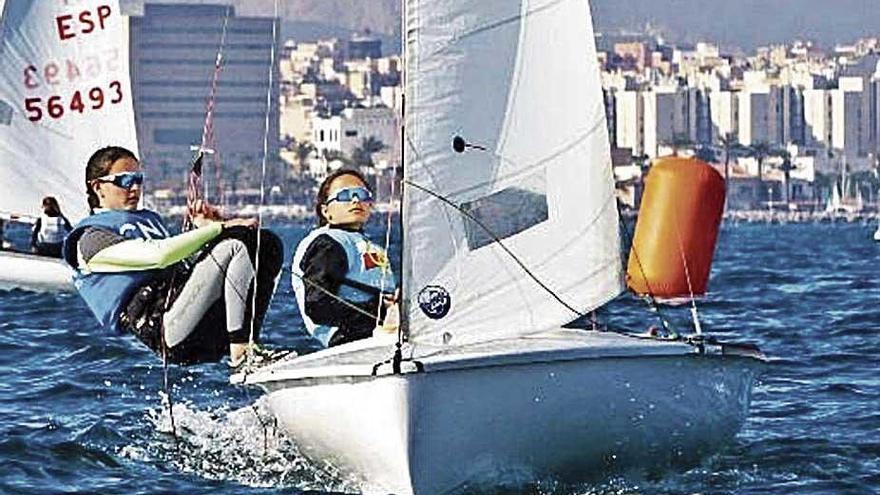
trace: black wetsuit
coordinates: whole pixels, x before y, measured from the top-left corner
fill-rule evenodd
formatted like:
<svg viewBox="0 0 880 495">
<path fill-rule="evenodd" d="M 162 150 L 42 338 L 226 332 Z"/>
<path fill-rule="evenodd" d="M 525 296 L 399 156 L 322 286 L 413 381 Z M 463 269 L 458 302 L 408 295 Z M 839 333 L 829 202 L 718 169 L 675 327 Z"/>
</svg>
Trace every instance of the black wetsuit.
<svg viewBox="0 0 880 495">
<path fill-rule="evenodd" d="M 162 276 L 138 290 L 124 309 L 124 326 L 155 352 L 160 355 L 164 353 L 169 362 L 180 364 L 189 364 L 218 361 L 228 355 L 230 343 L 247 343 L 251 337 L 250 323 L 245 323 L 244 328 L 230 332 L 226 327 L 226 310 L 223 298 L 218 299 L 203 315 L 196 326 L 180 344 L 163 350 L 162 331 L 162 316 L 174 303 L 176 297 L 187 283 L 193 266 L 203 262 L 212 263 L 211 254 L 214 246 L 227 239 L 241 240 L 247 248 L 251 260 L 255 260 L 257 251 L 257 237 L 256 230 L 244 227 L 225 228 L 220 235 L 207 243 L 191 261 L 182 261 L 166 268 Z M 278 236 L 267 230 L 261 230 L 259 269 L 257 275 L 256 319 L 253 323 L 254 340 L 258 342 L 261 327 L 275 288 L 275 280 L 281 269 L 283 261 L 283 244 Z M 83 233 L 77 245 L 86 263 L 101 250 L 128 239 L 115 233 L 99 228 L 90 228 Z M 245 321 L 250 322 L 252 317 L 253 285 L 246 296 L 247 307 Z"/>
</svg>

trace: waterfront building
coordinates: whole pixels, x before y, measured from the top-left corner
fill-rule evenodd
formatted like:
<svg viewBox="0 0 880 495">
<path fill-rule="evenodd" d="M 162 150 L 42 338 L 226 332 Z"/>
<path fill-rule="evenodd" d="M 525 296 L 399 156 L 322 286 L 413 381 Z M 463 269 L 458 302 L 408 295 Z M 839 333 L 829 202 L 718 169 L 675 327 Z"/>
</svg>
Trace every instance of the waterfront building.
<svg viewBox="0 0 880 495">
<path fill-rule="evenodd" d="M 643 106 L 643 143 L 644 153 L 653 158 L 668 153 L 668 150 L 688 140 L 688 117 L 689 111 L 687 103 L 686 93 L 673 86 L 654 87 L 649 91 L 642 92 Z"/>
<path fill-rule="evenodd" d="M 830 148 L 833 137 L 831 124 L 833 119 L 832 106 L 832 97 L 829 90 L 823 89 L 805 89 L 803 93 L 805 132 L 805 145 L 817 148 Z"/>
<path fill-rule="evenodd" d="M 771 143 L 777 142 L 771 130 L 775 130 L 776 107 L 772 97 L 770 87 L 765 84 L 754 84 L 746 87 L 739 94 L 737 99 L 739 120 L 738 127 L 738 134 L 739 142 L 746 147 L 760 142 Z"/>
<path fill-rule="evenodd" d="M 719 144 L 724 137 L 730 135 L 737 136 L 739 128 L 739 108 L 737 100 L 737 92 L 725 90 L 711 92 L 709 96 L 710 102 L 710 114 L 712 134 L 712 143 Z"/>
<path fill-rule="evenodd" d="M 382 57 L 381 40 L 368 34 L 356 34 L 351 37 L 347 44 L 347 49 L 346 58 L 350 60 L 371 59 L 378 59 Z"/>
<path fill-rule="evenodd" d="M 644 142 L 644 104 L 639 91 L 635 90 L 624 90 L 614 92 L 614 116 L 615 122 L 613 135 L 616 139 L 615 145 L 619 148 L 626 148 L 631 149 L 634 156 L 639 156 L 645 153 Z"/>
<path fill-rule="evenodd" d="M 375 164 L 380 168 L 392 165 L 395 161 L 399 161 L 399 138 L 398 117 L 393 109 L 382 106 L 368 108 L 347 108 L 337 115 L 313 118 L 313 133 L 311 141 L 315 147 L 318 156 L 332 156 L 341 155 L 350 159 L 357 148 L 361 147 L 366 139 L 375 139 L 384 146 L 374 159 Z"/>
<path fill-rule="evenodd" d="M 278 40 L 273 37 L 273 28 L 277 33 L 277 20 L 263 17 L 238 17 L 230 5 L 147 4 L 142 15 L 131 16 L 131 71 L 141 159 L 145 166 L 151 169 L 151 183 L 179 187 L 188 169 L 192 153 L 189 146 L 201 144 L 212 79 L 225 23 L 226 37 L 223 49 L 223 65 L 214 106 L 213 145 L 221 162 L 243 169 L 256 175 L 263 157 L 266 121 L 268 116 L 268 148 L 272 154 L 278 149 L 279 128 L 278 109 L 279 80 L 276 67 L 271 67 L 271 53 Z"/>
<path fill-rule="evenodd" d="M 843 77 L 838 80 L 839 87 L 834 90 L 830 90 L 832 123 L 831 146 L 837 153 L 845 156 L 850 170 L 861 168 L 862 162 L 859 158 L 866 156 L 862 123 L 863 97 L 863 82 L 861 78 Z"/>
</svg>

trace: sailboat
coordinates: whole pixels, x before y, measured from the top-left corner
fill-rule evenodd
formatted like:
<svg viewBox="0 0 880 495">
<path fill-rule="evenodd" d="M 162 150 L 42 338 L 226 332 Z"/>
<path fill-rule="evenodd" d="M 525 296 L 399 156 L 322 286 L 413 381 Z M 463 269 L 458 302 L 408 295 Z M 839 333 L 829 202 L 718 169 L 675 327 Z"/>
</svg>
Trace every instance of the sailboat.
<svg viewBox="0 0 880 495">
<path fill-rule="evenodd" d="M 40 203 L 44 196 L 54 196 L 59 202 L 65 215 L 74 223 L 88 214 L 83 183 L 85 163 L 98 147 L 114 144 L 137 150 L 137 146 L 129 71 L 127 19 L 121 13 L 118 1 L 92 0 L 69 2 L 27 0 L 0 1 L 0 132 L 0 219 L 33 222 L 41 215 Z M 0 289 L 16 288 L 34 290 L 73 290 L 69 268 L 60 260 L 22 252 L 0 251 Z"/>
<path fill-rule="evenodd" d="M 616 470 L 660 468 L 689 463 L 717 449 L 736 434 L 746 418 L 753 384 L 766 360 L 757 348 L 697 338 L 663 338 L 578 327 L 568 323 L 608 303 L 624 290 L 614 183 L 590 10 L 587 0 L 406 0 L 404 8 L 405 78 L 402 309 L 402 327 L 397 339 L 378 336 L 289 359 L 231 377 L 231 382 L 263 388 L 268 408 L 305 455 L 362 481 L 364 490 L 398 494 L 451 492 L 510 476 L 575 482 Z"/>
</svg>

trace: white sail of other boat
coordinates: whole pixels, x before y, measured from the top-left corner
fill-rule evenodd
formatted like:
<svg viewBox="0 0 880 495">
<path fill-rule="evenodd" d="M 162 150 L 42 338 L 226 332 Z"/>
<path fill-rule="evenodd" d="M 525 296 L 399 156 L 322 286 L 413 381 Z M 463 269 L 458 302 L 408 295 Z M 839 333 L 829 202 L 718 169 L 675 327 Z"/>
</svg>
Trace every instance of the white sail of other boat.
<svg viewBox="0 0 880 495">
<path fill-rule="evenodd" d="M 405 155 L 403 215 L 403 296 L 409 342 L 378 335 L 235 374 L 230 381 L 263 387 L 268 408 L 305 456 L 363 481 L 363 492 L 422 494 L 479 491 L 482 483 L 496 484 L 508 472 L 533 479 L 573 482 L 629 469 L 688 464 L 730 440 L 746 418 L 752 384 L 764 361 L 757 348 L 720 343 L 707 336 L 690 339 L 560 327 L 582 313 L 600 306 L 621 292 L 622 279 L 616 206 L 598 67 L 587 0 L 407 0 L 405 4 Z"/>
<path fill-rule="evenodd" d="M 406 4 L 406 116 L 403 283 L 411 342 L 462 344 L 532 333 L 557 327 L 607 302 L 622 291 L 622 273 L 618 233 L 618 221 L 606 124 L 590 14 L 587 2 L 560 0 L 408 0 Z"/>
<path fill-rule="evenodd" d="M 36 217 L 40 214 L 40 199 L 50 195 L 58 199 L 65 213 L 73 222 L 87 214 L 84 185 L 84 167 L 89 156 L 100 146 L 120 145 L 137 152 L 137 144 L 129 72 L 128 21 L 121 13 L 118 0 L 85 0 L 74 2 L 26 0 L 4 2 L 0 41 L 0 149 L 0 214 Z"/>
</svg>

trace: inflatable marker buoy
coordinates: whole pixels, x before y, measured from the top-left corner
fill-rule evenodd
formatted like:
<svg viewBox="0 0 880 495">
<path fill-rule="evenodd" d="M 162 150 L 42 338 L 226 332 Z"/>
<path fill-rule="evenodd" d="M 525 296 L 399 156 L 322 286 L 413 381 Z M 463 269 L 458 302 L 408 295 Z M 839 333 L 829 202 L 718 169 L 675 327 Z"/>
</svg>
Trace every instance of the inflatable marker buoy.
<svg viewBox="0 0 880 495">
<path fill-rule="evenodd" d="M 686 298 L 705 294 L 719 227 L 723 212 L 725 196 L 725 183 L 721 175 L 707 163 L 692 158 L 668 157 L 655 160 L 647 175 L 627 269 L 627 286 L 639 295 L 649 295 L 662 299 Z"/>
</svg>

